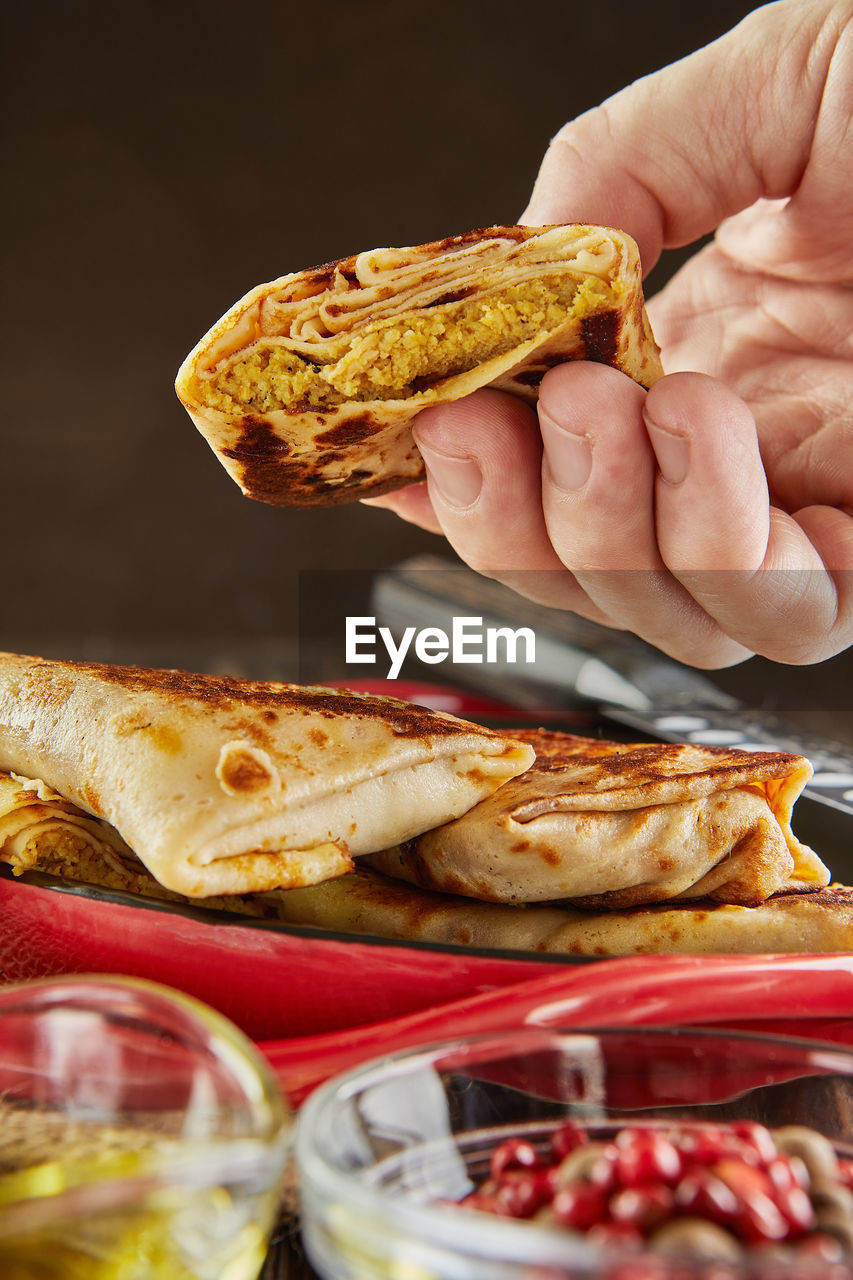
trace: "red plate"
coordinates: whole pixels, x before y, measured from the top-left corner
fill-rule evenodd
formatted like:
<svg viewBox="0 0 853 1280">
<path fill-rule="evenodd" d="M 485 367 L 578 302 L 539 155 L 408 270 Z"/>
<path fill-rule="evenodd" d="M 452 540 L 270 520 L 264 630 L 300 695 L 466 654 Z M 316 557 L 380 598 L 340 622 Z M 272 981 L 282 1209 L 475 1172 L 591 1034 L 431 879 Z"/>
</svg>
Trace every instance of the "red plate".
<svg viewBox="0 0 853 1280">
<path fill-rule="evenodd" d="M 254 1038 L 288 1037 L 344 1028 L 391 1017 L 519 981 L 543 970 L 547 963 L 507 953 L 477 953 L 465 948 L 389 943 L 381 939 L 273 924 L 191 907 L 152 904 L 132 895 L 91 888 L 31 873 L 15 880 L 4 866 L 0 871 L 0 969 L 7 982 L 74 972 L 116 973 L 146 978 L 182 989 L 221 1011 Z"/>
<path fill-rule="evenodd" d="M 523 1025 L 571 1028 L 690 1025 L 735 1028 L 853 1044 L 853 955 L 719 956 L 644 956 L 585 961 L 567 957 L 519 958 L 517 954 L 412 944 L 274 925 L 235 917 L 220 918 L 200 909 L 151 905 L 133 897 L 33 876 L 15 881 L 4 867 L 0 879 L 0 966 L 6 981 L 73 972 L 110 972 L 144 977 L 187 991 L 222 1011 L 262 1045 L 285 1091 L 296 1104 L 328 1076 L 376 1056 L 418 1044 Z"/>
</svg>

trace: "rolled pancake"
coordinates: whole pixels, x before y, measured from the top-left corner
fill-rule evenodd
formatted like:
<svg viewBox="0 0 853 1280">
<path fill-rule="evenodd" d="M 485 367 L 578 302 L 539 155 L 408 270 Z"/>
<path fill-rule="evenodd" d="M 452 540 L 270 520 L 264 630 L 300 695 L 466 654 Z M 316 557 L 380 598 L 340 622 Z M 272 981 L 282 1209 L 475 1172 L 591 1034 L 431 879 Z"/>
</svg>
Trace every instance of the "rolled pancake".
<svg viewBox="0 0 853 1280">
<path fill-rule="evenodd" d="M 619 908 L 680 898 L 703 898 L 754 906 L 776 892 L 820 888 L 829 884 L 830 873 L 814 852 L 796 839 L 791 830 L 792 806 L 813 770 L 802 756 L 776 752 L 746 752 L 723 747 L 645 743 L 616 743 L 541 730 L 519 730 L 517 736 L 536 748 L 536 760 L 528 771 L 451 823 L 370 858 L 371 865 L 392 876 L 427 888 L 495 902 L 571 901 L 587 908 Z"/>
<path fill-rule="evenodd" d="M 533 761 L 532 747 L 454 717 L 393 699 L 336 690 L 140 668 L 56 661 L 0 653 L 0 769 L 38 779 L 88 813 L 109 823 L 163 886 L 193 897 L 313 884 L 349 870 L 353 859 L 460 814 Z"/>
<path fill-rule="evenodd" d="M 611 912 L 594 912 L 559 906 L 484 903 L 403 884 L 361 865 L 353 872 L 335 881 L 312 888 L 261 895 L 256 908 L 268 903 L 266 917 L 293 925 L 304 925 L 400 940 L 547 954 L 596 957 L 648 953 L 703 953 L 732 954 L 836 952 L 853 951 L 853 888 L 837 885 L 811 892 L 777 894 L 755 907 L 716 903 L 710 900 L 656 905 Z"/>
<path fill-rule="evenodd" d="M 648 387 L 663 373 L 644 307 L 641 266 L 635 242 L 617 230 L 576 224 L 544 228 L 496 226 L 416 247 L 376 249 L 262 284 L 243 297 L 201 340 L 179 369 L 175 389 L 196 425 L 246 496 L 276 505 L 327 505 L 384 493 L 421 479 L 424 467 L 411 433 L 412 419 L 425 406 L 451 402 L 489 384 L 535 402 L 543 375 L 552 365 L 576 358 L 612 364 Z"/>
</svg>

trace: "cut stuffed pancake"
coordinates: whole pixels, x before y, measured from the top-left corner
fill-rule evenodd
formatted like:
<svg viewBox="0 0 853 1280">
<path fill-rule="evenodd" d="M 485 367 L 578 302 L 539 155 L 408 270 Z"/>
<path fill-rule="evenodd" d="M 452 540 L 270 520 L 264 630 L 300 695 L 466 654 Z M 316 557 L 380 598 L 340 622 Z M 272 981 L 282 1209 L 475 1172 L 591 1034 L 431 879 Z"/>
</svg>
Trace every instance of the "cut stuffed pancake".
<svg viewBox="0 0 853 1280">
<path fill-rule="evenodd" d="M 541 228 L 497 226 L 413 248 L 372 250 L 259 286 L 235 305 L 198 344 L 180 368 L 175 389 L 196 425 L 247 496 L 276 505 L 326 505 L 384 493 L 422 478 L 423 464 L 411 434 L 411 421 L 421 408 L 458 399 L 488 384 L 535 401 L 544 372 L 568 359 L 588 359 L 616 366 L 647 387 L 663 373 L 644 307 L 640 261 L 635 242 L 619 231 L 582 224 Z"/>
<path fill-rule="evenodd" d="M 455 821 L 368 860 L 381 871 L 427 888 L 495 902 L 571 901 L 586 908 L 620 908 L 680 898 L 702 898 L 753 906 L 779 891 L 818 889 L 829 884 L 830 873 L 814 852 L 796 839 L 791 830 L 792 806 L 813 771 L 804 757 L 778 752 L 750 752 L 721 747 L 608 742 L 541 730 L 519 730 L 517 736 L 536 747 L 536 760 L 529 770 Z"/>
<path fill-rule="evenodd" d="M 533 762 L 532 747 L 457 718 L 393 699 L 336 690 L 140 668 L 56 661 L 0 653 L 0 769 L 37 780 L 111 826 L 164 886 L 191 897 L 313 884 L 347 872 L 355 855 L 371 852 L 457 816 Z"/>
</svg>

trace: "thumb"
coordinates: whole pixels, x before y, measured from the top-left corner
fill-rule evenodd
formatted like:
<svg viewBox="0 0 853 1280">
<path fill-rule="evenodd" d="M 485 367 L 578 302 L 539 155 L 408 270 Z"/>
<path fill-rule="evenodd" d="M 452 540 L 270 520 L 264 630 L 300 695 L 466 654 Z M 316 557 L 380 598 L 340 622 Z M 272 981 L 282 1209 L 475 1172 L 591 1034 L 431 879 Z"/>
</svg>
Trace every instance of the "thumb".
<svg viewBox="0 0 853 1280">
<path fill-rule="evenodd" d="M 725 36 L 676 63 L 640 80 L 560 129 L 546 153 L 523 222 L 537 224 L 581 221 L 619 226 L 637 240 L 646 273 L 664 248 L 687 244 L 714 230 L 719 223 L 764 196 L 776 198 L 793 194 L 807 166 L 813 137 L 826 102 L 821 103 L 835 50 L 841 45 L 849 4 L 783 0 L 755 11 Z"/>
</svg>

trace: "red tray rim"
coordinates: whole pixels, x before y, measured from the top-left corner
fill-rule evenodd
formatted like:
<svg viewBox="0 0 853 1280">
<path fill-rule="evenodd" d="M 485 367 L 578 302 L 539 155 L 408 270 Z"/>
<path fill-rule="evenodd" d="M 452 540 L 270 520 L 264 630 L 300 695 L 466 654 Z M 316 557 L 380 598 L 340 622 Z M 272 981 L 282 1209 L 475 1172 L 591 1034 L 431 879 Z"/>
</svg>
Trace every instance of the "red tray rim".
<svg viewBox="0 0 853 1280">
<path fill-rule="evenodd" d="M 367 933 L 344 932 L 313 925 L 299 925 L 258 918 L 192 903 L 177 903 L 166 900 L 149 899 L 127 890 L 120 890 L 67 879 L 38 871 L 26 871 L 17 875 L 8 864 L 0 863 L 0 878 L 8 882 L 93 901 L 176 915 L 206 925 L 274 933 L 301 939 L 306 938 L 388 948 L 395 948 L 486 959 L 524 960 L 545 965 L 568 966 L 600 963 L 627 953 L 616 953 L 606 956 L 583 956 L 505 948 L 486 948 L 457 943 L 444 943 L 391 937 Z"/>
</svg>

